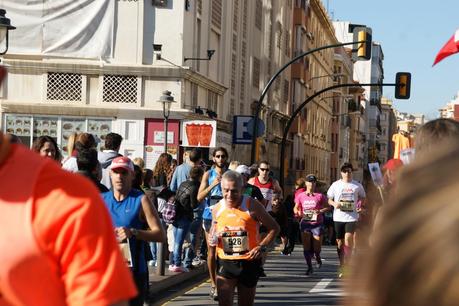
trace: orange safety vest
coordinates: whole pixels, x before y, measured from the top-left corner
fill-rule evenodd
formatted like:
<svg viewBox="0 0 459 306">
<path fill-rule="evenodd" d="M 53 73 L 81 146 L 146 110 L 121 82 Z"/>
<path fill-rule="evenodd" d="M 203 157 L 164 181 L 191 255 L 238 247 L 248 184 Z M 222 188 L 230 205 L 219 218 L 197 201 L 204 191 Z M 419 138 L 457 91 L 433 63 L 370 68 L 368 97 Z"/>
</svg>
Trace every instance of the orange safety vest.
<svg viewBox="0 0 459 306">
<path fill-rule="evenodd" d="M 41 158 L 21 145 L 12 145 L 12 150 L 4 164 L 0 166 L 0 306 L 11 305 L 40 305 L 55 306 L 66 305 L 65 290 L 59 274 L 51 271 L 59 271 L 56 263 L 52 262 L 40 248 L 33 231 L 32 222 L 33 196 L 35 184 L 44 165 L 52 161 Z"/>
<path fill-rule="evenodd" d="M 248 255 L 246 253 L 258 245 L 259 241 L 259 223 L 250 214 L 248 203 L 252 204 L 252 199 L 247 196 L 243 196 L 241 205 L 237 208 L 232 208 L 227 206 L 225 200 L 222 200 L 214 207 L 216 219 L 216 231 L 220 237 L 216 248 L 218 257 L 222 259 L 229 259 L 234 260 L 247 259 Z"/>
</svg>

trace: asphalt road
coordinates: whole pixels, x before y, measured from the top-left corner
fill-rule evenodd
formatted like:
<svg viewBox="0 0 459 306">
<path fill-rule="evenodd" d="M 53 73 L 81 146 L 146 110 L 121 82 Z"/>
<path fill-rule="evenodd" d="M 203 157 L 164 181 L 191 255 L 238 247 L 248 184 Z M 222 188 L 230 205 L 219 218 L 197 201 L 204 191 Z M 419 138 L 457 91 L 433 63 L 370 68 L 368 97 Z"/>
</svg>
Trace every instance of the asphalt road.
<svg viewBox="0 0 459 306">
<path fill-rule="evenodd" d="M 268 277 L 261 278 L 258 284 L 255 305 L 307 305 L 311 306 L 326 305 L 339 305 L 339 300 L 343 293 L 340 287 L 340 282 L 337 278 L 337 270 L 338 262 L 336 252 L 336 247 L 329 246 L 325 246 L 322 252 L 323 264 L 321 269 L 315 269 L 314 274 L 309 276 L 305 275 L 306 269 L 306 265 L 304 260 L 301 246 L 297 245 L 291 256 L 282 256 L 271 251 L 264 269 Z M 210 284 L 207 279 L 199 283 L 186 284 L 169 292 L 153 305 L 217 305 L 217 302 L 210 301 L 209 296 Z"/>
</svg>

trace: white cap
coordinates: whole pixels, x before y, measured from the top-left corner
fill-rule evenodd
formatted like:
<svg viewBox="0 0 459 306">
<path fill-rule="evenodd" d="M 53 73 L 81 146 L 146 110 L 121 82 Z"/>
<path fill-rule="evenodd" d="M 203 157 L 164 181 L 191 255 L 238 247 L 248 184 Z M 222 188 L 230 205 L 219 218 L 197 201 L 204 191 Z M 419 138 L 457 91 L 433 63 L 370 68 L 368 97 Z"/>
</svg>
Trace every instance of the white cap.
<svg viewBox="0 0 459 306">
<path fill-rule="evenodd" d="M 247 175 L 250 176 L 251 172 L 250 168 L 248 166 L 244 165 L 239 165 L 236 169 L 235 171 L 243 175 Z"/>
</svg>

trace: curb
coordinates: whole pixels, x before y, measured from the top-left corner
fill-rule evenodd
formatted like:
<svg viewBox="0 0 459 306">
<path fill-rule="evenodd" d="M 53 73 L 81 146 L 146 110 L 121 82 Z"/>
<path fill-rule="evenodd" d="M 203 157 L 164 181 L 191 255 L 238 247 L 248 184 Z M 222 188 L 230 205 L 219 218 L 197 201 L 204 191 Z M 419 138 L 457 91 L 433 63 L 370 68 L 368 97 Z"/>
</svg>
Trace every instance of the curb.
<svg viewBox="0 0 459 306">
<path fill-rule="evenodd" d="M 154 295 L 169 289 L 179 284 L 196 277 L 204 274 L 208 272 L 207 265 L 208 264 L 204 264 L 189 271 L 190 272 L 180 273 L 176 273 L 168 271 L 167 272 L 167 268 L 164 276 L 160 276 L 156 275 L 156 270 L 154 267 L 149 269 L 149 275 L 150 279 L 149 286 L 149 296 Z"/>
</svg>

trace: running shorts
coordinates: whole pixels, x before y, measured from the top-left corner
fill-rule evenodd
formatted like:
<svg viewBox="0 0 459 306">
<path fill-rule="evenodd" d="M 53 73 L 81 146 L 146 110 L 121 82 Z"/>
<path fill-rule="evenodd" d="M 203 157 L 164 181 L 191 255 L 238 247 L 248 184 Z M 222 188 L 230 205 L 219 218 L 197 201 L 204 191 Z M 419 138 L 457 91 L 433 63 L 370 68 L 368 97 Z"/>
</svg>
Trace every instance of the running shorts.
<svg viewBox="0 0 459 306">
<path fill-rule="evenodd" d="M 248 288 L 252 288 L 256 286 L 262 269 L 262 263 L 261 259 L 249 260 L 230 260 L 218 258 L 217 261 L 217 275 L 221 276 L 228 279 L 237 279 L 238 283 Z"/>
<path fill-rule="evenodd" d="M 345 233 L 349 233 L 353 234 L 355 232 L 356 226 L 356 222 L 343 222 L 335 221 L 334 223 L 336 235 L 336 239 L 344 239 L 345 235 Z"/>
</svg>

